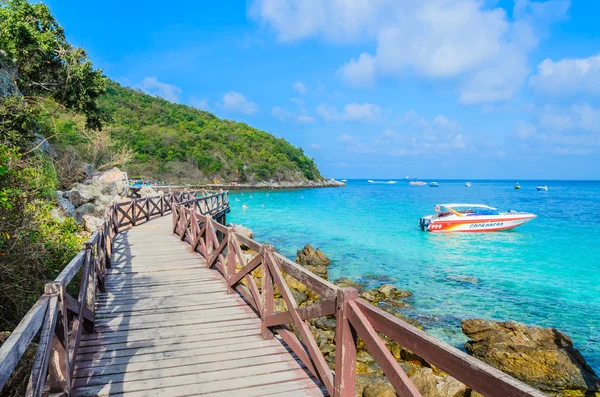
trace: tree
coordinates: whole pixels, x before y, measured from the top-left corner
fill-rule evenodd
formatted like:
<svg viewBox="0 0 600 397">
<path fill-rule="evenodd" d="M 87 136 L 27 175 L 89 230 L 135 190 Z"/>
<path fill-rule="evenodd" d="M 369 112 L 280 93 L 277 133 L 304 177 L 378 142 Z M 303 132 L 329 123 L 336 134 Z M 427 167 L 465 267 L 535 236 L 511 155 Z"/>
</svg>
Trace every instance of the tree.
<svg viewBox="0 0 600 397">
<path fill-rule="evenodd" d="M 104 116 L 96 104 L 96 99 L 106 91 L 107 80 L 100 70 L 95 70 L 85 51 L 80 48 L 74 48 L 66 40 L 64 31 L 52 15 L 48 7 L 42 4 L 29 4 L 27 0 L 0 0 L 0 50 L 4 51 L 7 58 L 14 62 L 18 71 L 17 85 L 26 100 L 35 101 L 41 98 L 50 98 L 67 108 L 85 114 L 88 128 L 100 129 Z"/>
</svg>

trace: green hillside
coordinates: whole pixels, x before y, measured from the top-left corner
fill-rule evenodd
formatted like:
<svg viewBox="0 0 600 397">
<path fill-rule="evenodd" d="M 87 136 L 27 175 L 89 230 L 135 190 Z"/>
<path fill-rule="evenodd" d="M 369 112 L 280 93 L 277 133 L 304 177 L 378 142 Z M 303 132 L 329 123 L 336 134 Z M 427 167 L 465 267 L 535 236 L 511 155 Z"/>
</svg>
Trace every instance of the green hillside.
<svg viewBox="0 0 600 397">
<path fill-rule="evenodd" d="M 265 180 L 284 181 L 317 181 L 322 179 L 314 161 L 304 155 L 302 150 L 293 146 L 286 141 L 242 123 L 220 119 L 210 113 L 187 106 L 172 103 L 117 84 L 113 82 L 108 85 L 107 94 L 98 100 L 99 108 L 109 116 L 105 126 L 113 139 L 133 150 L 133 158 L 124 168 L 133 176 L 139 175 L 145 178 L 192 183 L 202 181 L 212 181 L 215 177 L 222 181 L 256 182 Z"/>
</svg>

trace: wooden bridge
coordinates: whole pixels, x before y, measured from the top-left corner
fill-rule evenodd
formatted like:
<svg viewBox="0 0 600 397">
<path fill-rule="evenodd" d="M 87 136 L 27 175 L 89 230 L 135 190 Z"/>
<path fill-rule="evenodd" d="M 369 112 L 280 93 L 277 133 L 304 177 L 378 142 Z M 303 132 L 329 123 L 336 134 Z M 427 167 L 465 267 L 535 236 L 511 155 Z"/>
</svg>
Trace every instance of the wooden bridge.
<svg viewBox="0 0 600 397">
<path fill-rule="evenodd" d="M 544 396 L 540 392 L 438 340 L 418 329 L 360 299 L 355 289 L 338 287 L 318 277 L 275 251 L 273 247 L 244 237 L 225 225 L 229 209 L 227 192 L 197 198 L 195 193 L 183 192 L 115 204 L 110 208 L 103 226 L 86 242 L 84 248 L 66 267 L 54 282 L 46 284 L 45 291 L 0 349 L 0 388 L 4 386 L 28 346 L 37 341 L 38 347 L 27 390 L 27 396 L 58 395 L 85 396 L 231 396 L 355 396 L 357 336 L 361 339 L 400 396 L 421 396 L 419 392 L 388 350 L 379 334 L 385 335 L 485 396 Z M 327 364 L 305 320 L 324 316 L 336 316 L 336 360 L 334 370 Z M 320 296 L 320 301 L 299 308 L 286 282 L 290 277 L 305 285 Z M 286 311 L 274 312 L 274 295 L 279 293 L 286 304 Z M 243 250 L 255 254 L 249 261 Z"/>
</svg>

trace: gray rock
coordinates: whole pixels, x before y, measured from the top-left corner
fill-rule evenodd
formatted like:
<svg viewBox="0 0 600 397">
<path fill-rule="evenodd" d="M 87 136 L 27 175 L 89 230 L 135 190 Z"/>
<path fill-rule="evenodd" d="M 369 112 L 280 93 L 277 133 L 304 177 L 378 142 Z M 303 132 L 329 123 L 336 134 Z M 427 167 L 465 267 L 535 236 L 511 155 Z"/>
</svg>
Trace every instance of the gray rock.
<svg viewBox="0 0 600 397">
<path fill-rule="evenodd" d="M 75 217 L 76 221 L 82 223 L 84 215 L 91 215 L 100 217 L 103 213 L 103 209 L 98 207 L 93 203 L 86 203 L 81 206 L 75 209 Z"/>
<path fill-rule="evenodd" d="M 99 228 L 97 227 L 101 227 L 104 221 L 100 218 L 93 215 L 85 214 L 87 215 L 82 215 L 82 222 L 85 229 L 90 232 L 94 232 Z"/>
<path fill-rule="evenodd" d="M 90 177 L 94 175 L 98 174 L 98 170 L 91 164 L 87 163 L 82 163 L 81 169 L 86 178 Z"/>
<path fill-rule="evenodd" d="M 90 193 L 85 185 L 77 184 L 71 190 L 64 193 L 64 197 L 76 208 L 81 206 L 84 204 L 92 202 L 94 200 L 94 196 Z"/>
<path fill-rule="evenodd" d="M 156 191 L 155 189 L 150 186 L 143 186 L 138 190 L 138 195 L 143 198 L 146 197 L 154 197 L 162 195 L 164 193 Z"/>
<path fill-rule="evenodd" d="M 60 207 L 66 216 L 73 217 L 75 216 L 75 209 L 73 205 L 67 198 L 63 197 L 63 192 L 61 191 L 57 191 L 56 194 L 57 200 L 60 206 Z"/>
<path fill-rule="evenodd" d="M 15 64 L 7 58 L 6 53 L 0 49 L 0 97 L 5 97 L 15 95 L 21 95 L 21 94 L 15 82 L 17 78 L 17 69 Z"/>
<path fill-rule="evenodd" d="M 50 144 L 48 140 L 42 135 L 38 133 L 34 133 L 34 140 L 31 148 L 36 148 L 35 150 L 44 154 L 52 157 L 56 157 L 57 155 L 54 149 Z"/>
</svg>

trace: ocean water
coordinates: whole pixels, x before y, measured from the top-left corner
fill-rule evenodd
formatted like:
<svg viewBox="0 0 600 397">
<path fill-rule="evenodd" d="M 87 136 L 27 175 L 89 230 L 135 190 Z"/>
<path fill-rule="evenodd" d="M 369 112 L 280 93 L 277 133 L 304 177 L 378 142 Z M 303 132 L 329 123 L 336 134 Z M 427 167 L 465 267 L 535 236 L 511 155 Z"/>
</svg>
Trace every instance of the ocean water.
<svg viewBox="0 0 600 397">
<path fill-rule="evenodd" d="M 550 181 L 520 181 L 521 190 L 514 190 L 514 181 L 472 181 L 472 187 L 467 188 L 464 181 L 439 181 L 439 188 L 411 186 L 404 179 L 393 185 L 369 183 L 365 180 L 349 180 L 345 188 L 277 191 L 232 192 L 230 222 L 241 223 L 252 229 L 256 240 L 273 244 L 281 252 L 291 258 L 307 243 L 320 248 L 332 259 L 329 278 L 349 277 L 376 286 L 383 280 L 413 292 L 412 305 L 404 314 L 422 321 L 428 332 L 458 347 L 462 347 L 466 339 L 460 330 L 460 321 L 469 318 L 482 318 L 494 320 L 512 320 L 545 327 L 555 327 L 569 335 L 594 369 L 600 373 L 600 182 Z M 538 218 L 512 231 L 492 233 L 467 233 L 435 234 L 421 231 L 417 226 L 420 216 L 433 213 L 434 205 L 447 202 L 483 203 L 504 210 L 512 209 L 536 213 Z M 536 192 L 537 184 L 549 185 L 549 192 Z"/>
</svg>

